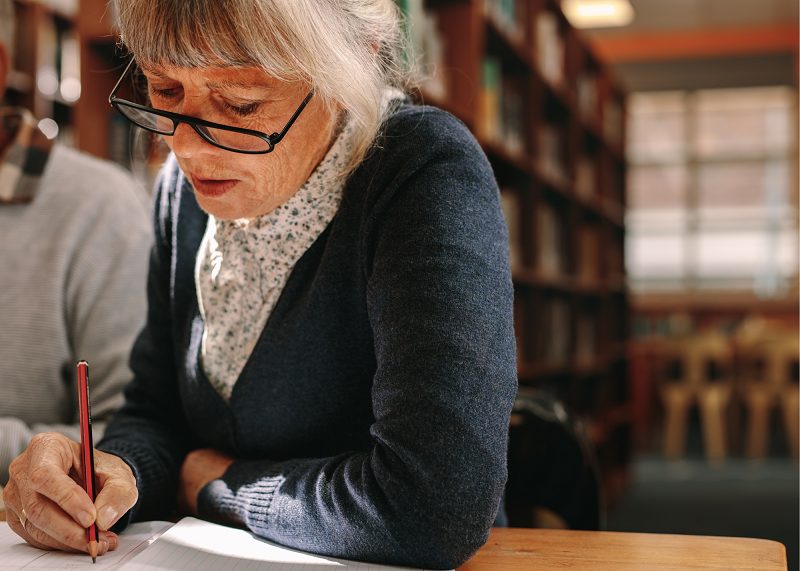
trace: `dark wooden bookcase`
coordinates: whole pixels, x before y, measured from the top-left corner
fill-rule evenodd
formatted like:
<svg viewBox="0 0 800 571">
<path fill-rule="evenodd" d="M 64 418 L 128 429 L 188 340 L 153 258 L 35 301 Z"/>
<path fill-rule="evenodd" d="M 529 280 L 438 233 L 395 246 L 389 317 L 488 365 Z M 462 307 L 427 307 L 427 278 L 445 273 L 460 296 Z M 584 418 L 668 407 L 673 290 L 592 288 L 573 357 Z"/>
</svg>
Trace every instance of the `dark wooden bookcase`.
<svg viewBox="0 0 800 571">
<path fill-rule="evenodd" d="M 491 162 L 503 194 L 504 208 L 509 223 L 515 297 L 515 314 L 520 392 L 539 387 L 555 393 L 584 420 L 597 452 L 606 503 L 613 503 L 627 483 L 632 441 L 626 350 L 629 333 L 629 303 L 624 266 L 625 156 L 625 92 L 589 44 L 564 16 L 557 0 L 517 0 L 513 10 L 517 29 L 513 34 L 492 15 L 491 0 L 425 0 L 425 10 L 435 15 L 444 48 L 443 60 L 436 71 L 446 87 L 446 95 L 433 96 L 420 89 L 421 100 L 452 112 L 474 132 Z M 490 135 L 485 128 L 494 122 L 486 119 L 484 61 L 491 58 L 505 93 L 507 85 L 522 102 L 522 109 L 510 119 L 522 123 L 523 145 L 521 149 L 506 146 L 503 136 Z M 559 38 L 555 50 L 548 37 Z"/>
<path fill-rule="evenodd" d="M 112 31 L 113 8 L 103 0 L 14 0 L 16 19 L 15 57 L 6 97 L 7 103 L 22 105 L 32 110 L 38 119 L 53 119 L 58 126 L 58 139 L 101 158 L 110 158 L 130 167 L 131 128 L 110 107 L 107 98 L 126 62 L 117 44 L 118 38 Z M 67 79 L 65 73 L 73 73 L 80 83 L 79 97 L 64 97 L 62 87 Z"/>
</svg>

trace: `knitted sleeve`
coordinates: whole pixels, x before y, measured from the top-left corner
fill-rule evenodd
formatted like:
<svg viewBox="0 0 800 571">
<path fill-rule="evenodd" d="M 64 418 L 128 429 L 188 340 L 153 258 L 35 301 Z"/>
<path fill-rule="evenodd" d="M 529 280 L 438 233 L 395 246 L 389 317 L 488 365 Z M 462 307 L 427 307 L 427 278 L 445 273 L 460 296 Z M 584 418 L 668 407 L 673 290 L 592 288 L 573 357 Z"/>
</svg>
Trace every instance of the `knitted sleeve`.
<svg viewBox="0 0 800 571">
<path fill-rule="evenodd" d="M 172 264 L 173 208 L 176 204 L 174 189 L 177 185 L 169 176 L 176 171 L 169 163 L 163 170 L 157 184 L 154 211 L 155 240 L 150 255 L 147 283 L 147 322 L 134 344 L 130 361 L 135 379 L 125 388 L 125 403 L 107 426 L 103 440 L 97 445 L 98 449 L 118 455 L 129 464 L 135 476 L 140 493 L 138 502 L 114 528 L 120 530 L 132 520 L 163 519 L 174 513 L 180 466 L 190 445 L 177 387 L 172 330 L 171 286 Z"/>
</svg>

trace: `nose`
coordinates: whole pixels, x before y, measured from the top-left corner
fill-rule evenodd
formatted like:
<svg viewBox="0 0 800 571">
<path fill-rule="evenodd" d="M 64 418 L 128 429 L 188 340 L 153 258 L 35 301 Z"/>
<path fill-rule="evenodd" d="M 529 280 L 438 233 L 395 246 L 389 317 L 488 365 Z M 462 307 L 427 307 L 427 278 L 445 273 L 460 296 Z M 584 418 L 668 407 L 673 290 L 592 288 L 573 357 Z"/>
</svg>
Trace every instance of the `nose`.
<svg viewBox="0 0 800 571">
<path fill-rule="evenodd" d="M 180 123 L 174 133 L 172 137 L 165 137 L 168 145 L 177 156 L 183 158 L 191 158 L 203 155 L 209 155 L 216 152 L 216 148 L 201 137 L 190 124 Z"/>
</svg>

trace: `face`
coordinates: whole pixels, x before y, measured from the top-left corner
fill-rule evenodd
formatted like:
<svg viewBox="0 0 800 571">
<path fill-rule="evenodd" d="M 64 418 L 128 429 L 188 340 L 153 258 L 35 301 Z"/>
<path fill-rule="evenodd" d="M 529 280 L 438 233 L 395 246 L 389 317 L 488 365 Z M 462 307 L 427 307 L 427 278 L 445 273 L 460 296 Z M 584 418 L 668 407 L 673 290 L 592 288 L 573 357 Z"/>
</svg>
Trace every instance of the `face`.
<svg viewBox="0 0 800 571">
<path fill-rule="evenodd" d="M 240 154 L 218 148 L 204 140 L 190 125 L 181 123 L 173 136 L 163 138 L 176 156 L 181 168 L 193 185 L 199 206 L 219 219 L 253 218 L 270 212 L 288 200 L 301 186 L 324 157 L 332 141 L 335 118 L 317 97 L 313 97 L 272 153 L 257 155 Z M 180 68 L 168 66 L 142 68 L 148 82 L 148 93 L 153 107 L 227 125 L 256 130 L 269 134 L 280 132 L 309 92 L 309 86 L 303 82 L 288 83 L 275 80 L 257 68 Z"/>
</svg>

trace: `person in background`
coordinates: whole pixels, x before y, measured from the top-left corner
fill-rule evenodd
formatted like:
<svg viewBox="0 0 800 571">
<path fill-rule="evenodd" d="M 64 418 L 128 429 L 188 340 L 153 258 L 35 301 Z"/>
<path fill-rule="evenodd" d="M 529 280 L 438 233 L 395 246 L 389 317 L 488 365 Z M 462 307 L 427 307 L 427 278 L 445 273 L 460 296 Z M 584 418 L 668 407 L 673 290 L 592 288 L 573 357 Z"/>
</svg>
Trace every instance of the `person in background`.
<svg viewBox="0 0 800 571">
<path fill-rule="evenodd" d="M 10 461 L 24 450 L 35 433 L 55 431 L 78 439 L 75 362 L 86 358 L 91 364 L 93 411 L 96 439 L 101 435 L 106 419 L 123 403 L 122 388 L 133 376 L 127 363 L 134 338 L 142 327 L 146 310 L 146 278 L 147 254 L 152 243 L 146 193 L 122 169 L 53 142 L 38 129 L 36 121 L 27 109 L 1 106 L 0 115 L 0 331 L 0 484 L 6 483 Z M 14 14 L 12 0 L 0 0 L 0 99 L 4 93 L 12 63 Z"/>
<path fill-rule="evenodd" d="M 167 519 L 179 511 L 249 529 L 256 535 L 301 550 L 343 558 L 431 568 L 453 568 L 471 556 L 484 542 L 502 507 L 510 414 L 516 391 L 516 363 L 507 232 L 491 167 L 467 127 L 442 110 L 410 104 L 404 93 L 403 33 L 393 0 L 118 0 L 120 36 L 134 58 L 124 74 L 144 73 L 149 101 L 138 103 L 110 97 L 115 107 L 137 126 L 162 135 L 172 151 L 156 183 L 155 244 L 150 262 L 148 319 L 131 357 L 135 377 L 95 456 L 100 491 L 94 504 L 68 475 L 75 467 L 77 443 L 55 435 L 35 439 L 13 465 L 5 496 L 10 527 L 33 546 L 87 551 L 83 526 L 95 520 L 101 529 L 100 553 L 115 548 L 118 538 L 110 526 L 136 520 Z"/>
</svg>

